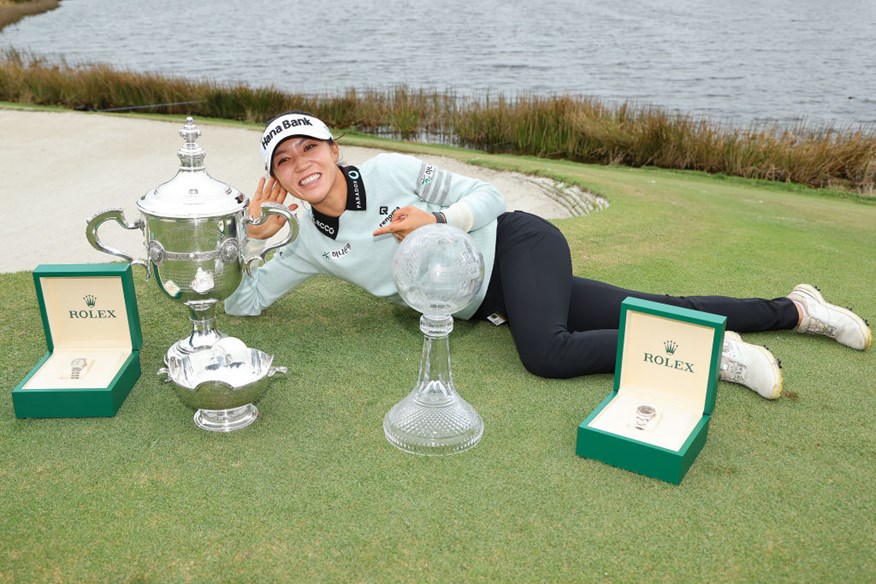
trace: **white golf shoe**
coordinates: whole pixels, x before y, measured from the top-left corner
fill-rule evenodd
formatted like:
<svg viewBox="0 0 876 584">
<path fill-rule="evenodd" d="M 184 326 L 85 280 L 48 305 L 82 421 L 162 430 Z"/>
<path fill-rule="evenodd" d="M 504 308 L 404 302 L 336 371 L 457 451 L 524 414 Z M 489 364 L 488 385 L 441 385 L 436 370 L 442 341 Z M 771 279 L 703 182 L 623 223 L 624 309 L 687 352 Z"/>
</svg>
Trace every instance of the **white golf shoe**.
<svg viewBox="0 0 876 584">
<path fill-rule="evenodd" d="M 763 397 L 770 400 L 778 398 L 782 391 L 782 374 L 780 362 L 764 347 L 745 343 L 736 332 L 725 332 L 720 369 L 720 380 L 741 384 L 756 392 Z"/>
<path fill-rule="evenodd" d="M 866 322 L 850 310 L 826 302 L 816 287 L 806 284 L 799 284 L 787 297 L 802 307 L 803 315 L 801 322 L 795 330 L 805 333 L 825 335 L 848 347 L 859 350 L 865 350 L 872 344 L 872 334 Z"/>
</svg>

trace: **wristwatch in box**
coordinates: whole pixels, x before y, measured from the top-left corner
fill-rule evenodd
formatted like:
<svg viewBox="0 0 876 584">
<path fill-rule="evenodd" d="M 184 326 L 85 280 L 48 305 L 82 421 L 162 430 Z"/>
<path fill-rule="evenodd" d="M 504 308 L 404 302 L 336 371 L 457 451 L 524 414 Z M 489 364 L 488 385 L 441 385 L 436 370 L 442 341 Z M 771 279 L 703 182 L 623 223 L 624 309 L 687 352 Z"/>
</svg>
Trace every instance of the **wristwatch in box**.
<svg viewBox="0 0 876 584">
<path fill-rule="evenodd" d="M 644 430 L 645 428 L 652 420 L 656 415 L 656 410 L 654 407 L 647 405 L 641 405 L 636 409 L 635 416 L 635 427 L 640 430 Z"/>
<path fill-rule="evenodd" d="M 79 379 L 79 376 L 82 370 L 87 364 L 87 360 L 83 358 L 75 358 L 71 363 L 71 379 Z"/>
</svg>

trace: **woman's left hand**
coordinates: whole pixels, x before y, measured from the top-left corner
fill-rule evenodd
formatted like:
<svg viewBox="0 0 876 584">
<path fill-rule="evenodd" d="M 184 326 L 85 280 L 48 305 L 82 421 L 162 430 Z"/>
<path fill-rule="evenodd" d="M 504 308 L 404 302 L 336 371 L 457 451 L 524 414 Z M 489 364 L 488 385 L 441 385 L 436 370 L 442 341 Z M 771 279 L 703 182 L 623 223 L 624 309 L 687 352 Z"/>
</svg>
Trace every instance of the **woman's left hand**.
<svg viewBox="0 0 876 584">
<path fill-rule="evenodd" d="M 438 222 L 433 214 L 413 206 L 407 206 L 398 209 L 393 213 L 391 222 L 385 226 L 374 231 L 372 235 L 377 236 L 389 233 L 400 241 L 402 240 L 414 230 L 424 225 Z"/>
</svg>

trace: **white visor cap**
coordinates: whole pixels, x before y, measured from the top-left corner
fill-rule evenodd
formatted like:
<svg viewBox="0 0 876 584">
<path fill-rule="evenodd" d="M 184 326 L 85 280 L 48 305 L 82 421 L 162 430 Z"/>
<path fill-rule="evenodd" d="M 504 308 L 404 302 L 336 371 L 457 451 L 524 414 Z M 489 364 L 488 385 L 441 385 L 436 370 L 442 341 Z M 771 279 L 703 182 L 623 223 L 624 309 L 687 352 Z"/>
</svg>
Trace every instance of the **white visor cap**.
<svg viewBox="0 0 876 584">
<path fill-rule="evenodd" d="M 320 140 L 328 140 L 334 138 L 325 123 L 315 117 L 303 114 L 285 114 L 271 121 L 270 125 L 265 129 L 261 141 L 261 149 L 266 171 L 270 172 L 273 153 L 277 145 L 285 139 L 294 136 L 306 136 Z"/>
</svg>

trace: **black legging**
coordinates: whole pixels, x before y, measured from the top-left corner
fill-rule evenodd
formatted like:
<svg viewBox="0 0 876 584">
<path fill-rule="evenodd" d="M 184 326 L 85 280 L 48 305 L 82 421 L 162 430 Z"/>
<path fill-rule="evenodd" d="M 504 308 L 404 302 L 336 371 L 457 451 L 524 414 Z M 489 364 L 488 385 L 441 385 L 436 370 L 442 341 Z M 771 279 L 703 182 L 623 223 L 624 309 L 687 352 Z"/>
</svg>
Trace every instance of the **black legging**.
<svg viewBox="0 0 876 584">
<path fill-rule="evenodd" d="M 588 374 L 614 372 L 621 302 L 630 296 L 727 316 L 727 330 L 742 332 L 789 329 L 797 325 L 798 311 L 790 299 L 738 299 L 720 296 L 678 297 L 637 292 L 572 275 L 570 251 L 566 239 L 556 227 L 542 218 L 520 211 L 502 214 L 498 219 L 495 265 L 485 299 L 473 318 L 483 318 L 497 311 L 508 319 L 513 338 L 524 367 L 533 374 L 551 378 L 566 378 Z"/>
</svg>

